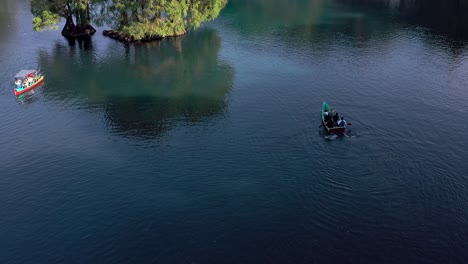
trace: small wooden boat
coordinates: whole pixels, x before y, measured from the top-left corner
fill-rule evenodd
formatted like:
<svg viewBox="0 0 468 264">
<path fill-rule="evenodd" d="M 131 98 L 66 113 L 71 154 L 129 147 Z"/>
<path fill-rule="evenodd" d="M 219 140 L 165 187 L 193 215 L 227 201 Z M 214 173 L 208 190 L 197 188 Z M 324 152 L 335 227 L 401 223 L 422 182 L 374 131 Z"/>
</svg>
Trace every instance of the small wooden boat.
<svg viewBox="0 0 468 264">
<path fill-rule="evenodd" d="M 15 76 L 15 81 L 16 87 L 14 88 L 14 92 L 15 96 L 18 96 L 32 90 L 33 89 L 37 87 L 42 81 L 43 83 L 44 76 L 40 74 L 37 70 L 22 70 L 16 75 Z"/>
<path fill-rule="evenodd" d="M 341 134 L 345 133 L 346 129 L 347 128 L 343 127 L 337 126 L 337 124 L 332 121 L 330 122 L 332 123 L 328 123 L 326 119 L 326 114 L 327 114 L 332 110 L 329 105 L 325 102 L 323 102 L 322 107 L 321 115 L 322 125 L 327 131 L 328 133 L 333 134 Z"/>
</svg>

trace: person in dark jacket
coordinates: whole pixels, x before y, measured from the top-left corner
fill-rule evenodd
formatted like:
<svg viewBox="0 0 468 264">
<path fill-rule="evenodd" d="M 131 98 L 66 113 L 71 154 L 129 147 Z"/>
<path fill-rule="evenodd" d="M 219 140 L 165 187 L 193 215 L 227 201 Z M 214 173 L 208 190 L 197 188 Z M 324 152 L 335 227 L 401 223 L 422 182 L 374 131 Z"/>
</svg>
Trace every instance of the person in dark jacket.
<svg viewBox="0 0 468 264">
<path fill-rule="evenodd" d="M 339 116 L 337 112 L 336 111 L 332 117 L 333 122 L 337 124 L 339 119 Z"/>
</svg>

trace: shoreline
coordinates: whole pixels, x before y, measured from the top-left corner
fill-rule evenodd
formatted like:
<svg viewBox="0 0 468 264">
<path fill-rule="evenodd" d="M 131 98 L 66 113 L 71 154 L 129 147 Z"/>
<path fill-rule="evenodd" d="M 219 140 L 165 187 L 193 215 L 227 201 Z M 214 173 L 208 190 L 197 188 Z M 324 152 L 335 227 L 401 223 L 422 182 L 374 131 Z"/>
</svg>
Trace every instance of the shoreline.
<svg viewBox="0 0 468 264">
<path fill-rule="evenodd" d="M 174 37 L 181 36 L 186 34 L 186 31 L 174 35 L 162 37 L 163 36 L 146 37 L 140 40 L 135 40 L 133 36 L 129 36 L 125 34 L 118 31 L 112 30 L 103 30 L 102 34 L 107 37 L 126 43 L 132 43 L 147 42 L 161 40 L 168 37 Z"/>
</svg>

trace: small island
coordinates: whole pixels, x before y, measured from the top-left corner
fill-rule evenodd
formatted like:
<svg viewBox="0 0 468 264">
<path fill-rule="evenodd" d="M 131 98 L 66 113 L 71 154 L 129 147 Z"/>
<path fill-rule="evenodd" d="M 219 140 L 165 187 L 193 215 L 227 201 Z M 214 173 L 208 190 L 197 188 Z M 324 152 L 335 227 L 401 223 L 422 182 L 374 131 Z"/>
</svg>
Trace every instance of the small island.
<svg viewBox="0 0 468 264">
<path fill-rule="evenodd" d="M 35 31 L 52 30 L 58 30 L 58 24 L 62 19 L 66 19 L 65 25 L 61 32 L 64 37 L 71 38 L 85 37 L 93 35 L 96 31 L 91 24 L 102 26 L 110 26 L 112 30 L 104 30 L 103 35 L 125 42 L 135 42 L 157 40 L 167 37 L 183 35 L 189 30 L 197 29 L 204 22 L 215 19 L 226 5 L 228 0 L 214 0 L 210 1 L 198 0 L 176 1 L 178 0 L 153 1 L 138 0 L 134 1 L 116 0 L 70 0 L 66 1 L 58 0 L 45 1 L 41 0 L 31 0 L 31 11 L 34 16 L 33 22 Z"/>
</svg>

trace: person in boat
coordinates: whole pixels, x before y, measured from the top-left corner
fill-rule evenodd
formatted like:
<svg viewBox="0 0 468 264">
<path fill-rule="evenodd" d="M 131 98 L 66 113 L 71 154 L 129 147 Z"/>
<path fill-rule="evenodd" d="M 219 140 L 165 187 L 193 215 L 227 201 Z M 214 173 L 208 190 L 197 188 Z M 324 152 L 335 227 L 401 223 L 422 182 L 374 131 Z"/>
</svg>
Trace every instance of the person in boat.
<svg viewBox="0 0 468 264">
<path fill-rule="evenodd" d="M 327 122 L 329 120 L 331 120 L 335 113 L 335 111 L 333 107 L 331 107 L 329 111 L 325 111 L 324 114 L 324 121 Z"/>
<path fill-rule="evenodd" d="M 15 84 L 17 88 L 21 88 L 21 83 L 22 83 L 20 79 L 15 79 Z"/>
<path fill-rule="evenodd" d="M 334 122 L 330 119 L 326 122 L 326 126 L 329 128 L 333 128 L 334 126 Z"/>
<path fill-rule="evenodd" d="M 23 81 L 23 88 L 26 88 L 28 85 L 28 81 L 26 77 Z"/>
<path fill-rule="evenodd" d="M 28 75 L 28 79 L 27 77 L 29 85 L 31 85 L 33 83 L 34 79 L 33 77 L 35 76 L 31 73 Z"/>
<path fill-rule="evenodd" d="M 339 117 L 338 113 L 336 112 L 335 111 L 332 117 L 333 122 L 338 125 Z"/>
<path fill-rule="evenodd" d="M 338 123 L 338 126 L 341 127 L 346 127 L 347 123 L 344 118 L 343 116 L 342 116 Z"/>
</svg>

